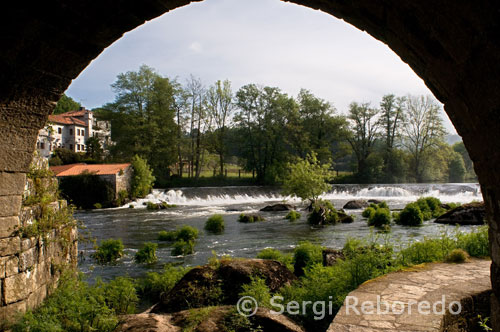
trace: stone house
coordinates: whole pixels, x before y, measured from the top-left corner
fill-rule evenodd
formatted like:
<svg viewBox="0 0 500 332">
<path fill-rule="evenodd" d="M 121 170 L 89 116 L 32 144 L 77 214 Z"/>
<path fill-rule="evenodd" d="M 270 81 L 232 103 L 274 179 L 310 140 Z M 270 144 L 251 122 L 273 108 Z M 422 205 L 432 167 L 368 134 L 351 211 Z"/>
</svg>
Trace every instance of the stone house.
<svg viewBox="0 0 500 332">
<path fill-rule="evenodd" d="M 130 192 L 133 169 L 130 163 L 116 164 L 96 164 L 90 165 L 82 163 L 73 164 L 58 166 L 51 166 L 50 169 L 55 175 L 58 178 L 69 176 L 76 176 L 86 172 L 94 174 L 106 181 L 110 183 L 115 193 L 115 198 L 118 198 L 118 193 L 123 190 Z"/>
<path fill-rule="evenodd" d="M 40 155 L 46 158 L 50 157 L 51 153 L 57 148 L 65 148 L 75 152 L 86 152 L 86 141 L 91 137 L 98 137 L 101 145 L 106 152 L 112 143 L 111 140 L 111 127 L 109 121 L 100 121 L 95 118 L 92 111 L 82 107 L 78 110 L 55 115 L 49 115 L 47 125 L 39 131 L 36 147 Z"/>
</svg>

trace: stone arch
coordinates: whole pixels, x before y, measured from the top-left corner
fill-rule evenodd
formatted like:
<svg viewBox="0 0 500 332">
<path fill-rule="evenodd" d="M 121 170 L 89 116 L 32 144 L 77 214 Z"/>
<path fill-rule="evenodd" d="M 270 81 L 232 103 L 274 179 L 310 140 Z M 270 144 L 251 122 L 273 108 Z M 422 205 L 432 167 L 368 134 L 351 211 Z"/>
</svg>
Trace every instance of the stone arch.
<svg viewBox="0 0 500 332">
<path fill-rule="evenodd" d="M 500 175 L 497 169 L 500 159 L 500 95 L 497 91 L 500 83 L 500 4 L 489 0 L 467 1 L 357 0 L 291 0 L 290 2 L 320 10 L 342 19 L 385 43 L 422 78 L 437 98 L 445 105 L 445 109 L 469 151 L 481 184 L 490 223 L 490 240 L 492 249 L 493 315 L 494 326 L 500 327 L 500 314 L 497 300 L 500 296 Z M 58 0 L 49 2 L 15 2 L 1 12 L 2 50 L 0 57 L 0 195 L 0 231 L 7 218 L 18 214 L 24 178 L 35 146 L 36 136 L 59 97 L 77 75 L 108 46 L 124 33 L 165 12 L 190 3 L 190 0 L 155 0 L 127 1 L 105 0 L 92 2 Z"/>
</svg>

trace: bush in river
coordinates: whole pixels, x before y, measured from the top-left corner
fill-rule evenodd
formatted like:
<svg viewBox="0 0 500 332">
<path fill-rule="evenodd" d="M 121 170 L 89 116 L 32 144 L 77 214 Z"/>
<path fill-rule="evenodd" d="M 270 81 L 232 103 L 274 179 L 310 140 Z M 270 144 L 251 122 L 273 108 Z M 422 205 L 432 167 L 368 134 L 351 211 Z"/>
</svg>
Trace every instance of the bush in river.
<svg viewBox="0 0 500 332">
<path fill-rule="evenodd" d="M 108 240 L 103 240 L 96 250 L 91 256 L 100 264 L 104 264 L 113 262 L 123 256 L 124 245 L 120 239 L 106 239 Z"/>
<path fill-rule="evenodd" d="M 262 216 L 258 215 L 257 214 L 253 215 L 240 214 L 239 219 L 238 217 L 238 222 L 247 223 L 252 223 L 261 221 L 265 221 L 265 220 Z"/>
<path fill-rule="evenodd" d="M 194 252 L 194 241 L 187 241 L 180 239 L 173 244 L 173 248 L 171 252 L 172 255 L 175 256 L 186 255 L 193 254 Z"/>
<path fill-rule="evenodd" d="M 376 208 L 369 206 L 362 212 L 362 216 L 369 219 L 375 214 Z"/>
<path fill-rule="evenodd" d="M 389 209 L 385 208 L 377 208 L 374 213 L 370 215 L 368 222 L 368 226 L 373 226 L 381 228 L 385 226 L 386 225 L 390 225 L 391 221 L 391 214 Z"/>
<path fill-rule="evenodd" d="M 285 217 L 285 219 L 287 219 L 292 222 L 296 220 L 301 218 L 301 214 L 298 212 L 294 210 L 291 210 Z"/>
<path fill-rule="evenodd" d="M 142 248 L 136 253 L 135 257 L 135 261 L 138 263 L 152 264 L 156 262 L 157 261 L 156 250 L 158 246 L 156 243 L 147 242 L 145 243 L 144 243 Z"/>
<path fill-rule="evenodd" d="M 321 225 L 334 224 L 338 222 L 339 218 L 336 210 L 330 201 L 323 200 L 319 200 L 313 203 L 312 203 L 310 208 L 312 212 L 308 216 L 308 220 L 309 224 L 314 225 Z"/>
<path fill-rule="evenodd" d="M 225 227 L 224 220 L 222 216 L 218 214 L 215 214 L 209 218 L 205 224 L 205 230 L 212 233 L 216 234 L 220 234 L 224 231 Z"/>
<path fill-rule="evenodd" d="M 419 226 L 423 223 L 424 217 L 419 207 L 416 203 L 411 203 L 406 205 L 404 209 L 397 216 L 396 223 L 401 225 L 410 226 Z"/>
</svg>

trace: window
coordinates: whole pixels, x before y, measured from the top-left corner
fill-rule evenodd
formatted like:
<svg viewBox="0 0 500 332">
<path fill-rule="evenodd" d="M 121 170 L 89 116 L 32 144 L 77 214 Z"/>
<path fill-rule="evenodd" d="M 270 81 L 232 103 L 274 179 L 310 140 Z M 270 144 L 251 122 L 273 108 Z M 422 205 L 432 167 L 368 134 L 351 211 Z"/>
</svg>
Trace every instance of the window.
<svg viewBox="0 0 500 332">
<path fill-rule="evenodd" d="M 58 134 L 61 134 L 62 132 L 62 128 L 59 127 L 58 130 Z"/>
<path fill-rule="evenodd" d="M 85 129 L 82 129 L 81 131 L 81 135 L 84 136 L 85 134 Z"/>
<path fill-rule="evenodd" d="M 73 135 L 73 129 L 70 129 L 69 132 L 70 135 Z M 70 147 L 72 146 L 71 144 Z"/>
<path fill-rule="evenodd" d="M 73 150 L 73 145 L 71 143 L 69 146 L 70 150 Z"/>
</svg>

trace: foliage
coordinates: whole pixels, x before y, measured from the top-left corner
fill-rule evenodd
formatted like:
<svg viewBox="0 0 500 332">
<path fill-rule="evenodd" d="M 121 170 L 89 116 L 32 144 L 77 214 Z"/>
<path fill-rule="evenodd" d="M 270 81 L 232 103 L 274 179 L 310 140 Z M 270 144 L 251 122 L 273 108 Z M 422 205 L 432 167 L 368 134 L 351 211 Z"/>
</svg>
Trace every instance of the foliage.
<svg viewBox="0 0 500 332">
<path fill-rule="evenodd" d="M 287 168 L 289 169 L 289 173 L 283 182 L 283 193 L 286 195 L 293 195 L 299 197 L 304 201 L 309 200 L 313 202 L 317 201 L 320 195 L 332 188 L 327 182 L 331 177 L 329 169 L 331 164 L 321 164 L 317 157 L 316 153 L 311 153 L 305 159 L 301 159 L 294 163 L 287 164 Z"/>
<path fill-rule="evenodd" d="M 218 214 L 215 214 L 208 219 L 205 225 L 205 230 L 215 234 L 221 234 L 224 230 L 225 226 L 224 224 L 224 220 L 222 216 Z"/>
<path fill-rule="evenodd" d="M 380 208 L 380 207 L 376 209 L 374 213 L 370 215 L 368 222 L 368 226 L 382 227 L 385 225 L 390 225 L 391 221 L 391 214 L 389 209 L 385 208 Z"/>
<path fill-rule="evenodd" d="M 150 300 L 151 302 L 156 303 L 160 300 L 163 295 L 168 293 L 174 286 L 190 269 L 180 266 L 175 266 L 171 264 L 166 264 L 162 272 L 161 273 L 153 272 L 148 272 L 145 277 L 138 279 L 136 288 L 141 298 Z"/>
<path fill-rule="evenodd" d="M 129 202 L 129 193 L 125 190 L 120 190 L 117 195 L 118 197 L 115 202 L 117 206 L 122 206 Z"/>
<path fill-rule="evenodd" d="M 131 163 L 133 170 L 133 174 L 131 182 L 131 196 L 134 198 L 140 198 L 144 197 L 151 192 L 155 178 L 152 174 L 152 172 L 146 160 L 141 158 L 136 154 L 132 159 Z"/>
<path fill-rule="evenodd" d="M 135 261 L 138 263 L 152 264 L 156 262 L 157 261 L 156 250 L 158 246 L 156 243 L 147 242 L 145 243 L 144 243 L 142 248 L 136 253 L 135 257 Z"/>
<path fill-rule="evenodd" d="M 467 252 L 462 249 L 454 249 L 446 256 L 445 261 L 449 263 L 463 263 L 468 260 L 468 256 Z"/>
<path fill-rule="evenodd" d="M 171 253 L 174 256 L 185 255 L 189 255 L 194 253 L 194 241 L 186 241 L 182 239 L 176 241 L 173 245 L 173 247 Z"/>
<path fill-rule="evenodd" d="M 298 212 L 294 210 L 291 210 L 285 217 L 285 219 L 287 219 L 292 222 L 296 220 L 301 218 L 301 214 Z"/>
<path fill-rule="evenodd" d="M 302 276 L 305 269 L 315 264 L 321 264 L 323 260 L 323 254 L 322 256 L 323 247 L 319 245 L 313 244 L 309 242 L 305 241 L 300 243 L 294 250 L 294 255 L 293 259 L 294 265 L 294 273 L 298 276 Z"/>
<path fill-rule="evenodd" d="M 313 203 L 312 203 L 311 207 L 312 211 L 308 216 L 308 220 L 309 224 L 314 225 L 323 225 L 334 224 L 338 222 L 339 218 L 336 210 L 330 202 L 325 200 L 319 200 Z"/>
<path fill-rule="evenodd" d="M 362 217 L 370 219 L 375 214 L 376 208 L 369 206 L 362 212 Z"/>
<path fill-rule="evenodd" d="M 57 103 L 55 108 L 52 114 L 56 115 L 59 114 L 65 113 L 71 111 L 79 110 L 81 106 L 81 104 L 65 94 L 63 94 Z"/>
<path fill-rule="evenodd" d="M 60 178 L 59 183 L 59 187 L 63 196 L 70 201 L 70 202 L 78 207 L 86 209 L 92 209 L 97 202 L 103 207 L 108 207 L 112 206 L 115 199 L 115 193 L 110 183 L 96 175 L 88 172 L 83 172 L 82 174 L 74 176 L 68 176 Z"/>
<path fill-rule="evenodd" d="M 457 247 L 466 251 L 470 256 L 475 257 L 488 257 L 490 254 L 489 248 L 488 231 L 488 226 L 482 226 L 473 231 L 474 232 L 464 233 L 457 231 L 456 237 L 457 239 Z"/>
<path fill-rule="evenodd" d="M 238 222 L 247 223 L 252 223 L 256 222 L 265 221 L 265 220 L 262 216 L 255 214 L 248 215 L 246 214 L 240 214 L 240 216 L 238 218 Z"/>
<path fill-rule="evenodd" d="M 74 332 L 91 332 L 95 331 L 106 332 L 113 332 L 118 325 L 119 319 L 117 315 L 134 312 L 137 299 L 132 281 L 127 278 L 119 278 L 109 283 L 97 282 L 94 286 L 90 286 L 79 277 L 77 278 L 71 273 L 63 273 L 58 286 L 54 293 L 48 297 L 40 307 L 34 311 L 28 311 L 17 324 L 13 326 L 12 331 L 16 332 L 35 331 Z"/>
<path fill-rule="evenodd" d="M 397 217 L 396 222 L 397 223 L 401 225 L 410 226 L 418 226 L 422 224 L 424 219 L 423 215 L 419 207 L 416 203 L 411 203 L 406 205 L 404 209 L 401 211 Z"/>
<path fill-rule="evenodd" d="M 289 269 L 293 271 L 293 256 L 290 254 L 285 254 L 280 251 L 276 249 L 270 248 L 265 248 L 258 253 L 256 257 L 260 259 L 266 259 L 275 260 L 282 263 L 288 267 Z"/>
<path fill-rule="evenodd" d="M 158 235 L 158 240 L 161 241 L 175 241 L 177 237 L 177 231 L 160 231 Z"/>
<path fill-rule="evenodd" d="M 63 148 L 56 148 L 53 152 L 51 158 L 52 159 L 56 159 L 61 162 L 62 165 L 78 163 L 81 161 L 82 155 L 79 154 L 69 149 Z M 52 164 L 50 165 L 56 165 L 54 164 L 50 163 Z"/>
<path fill-rule="evenodd" d="M 449 163 L 449 181 L 457 183 L 465 181 L 464 180 L 467 172 L 465 166 L 464 160 L 461 154 L 455 152 L 450 162 Z"/>
<path fill-rule="evenodd" d="M 104 264 L 113 262 L 123 256 L 124 246 L 121 239 L 106 239 L 108 240 L 103 240 L 96 250 L 91 256 L 100 264 Z"/>
<path fill-rule="evenodd" d="M 270 290 L 266 283 L 265 279 L 254 276 L 251 277 L 251 282 L 242 286 L 242 292 L 239 293 L 240 298 L 245 296 L 249 296 L 256 300 L 259 307 L 266 307 L 266 308 L 270 307 L 270 303 L 271 297 Z"/>
<path fill-rule="evenodd" d="M 98 137 L 92 136 L 87 139 L 85 143 L 86 147 L 86 157 L 96 162 L 100 162 L 103 158 L 104 156 L 104 152 L 99 139 Z"/>
<path fill-rule="evenodd" d="M 186 226 L 182 226 L 178 231 L 177 229 L 177 235 L 176 240 L 192 241 L 196 240 L 198 237 L 198 229 L 195 228 L 191 226 L 185 225 Z"/>
</svg>

